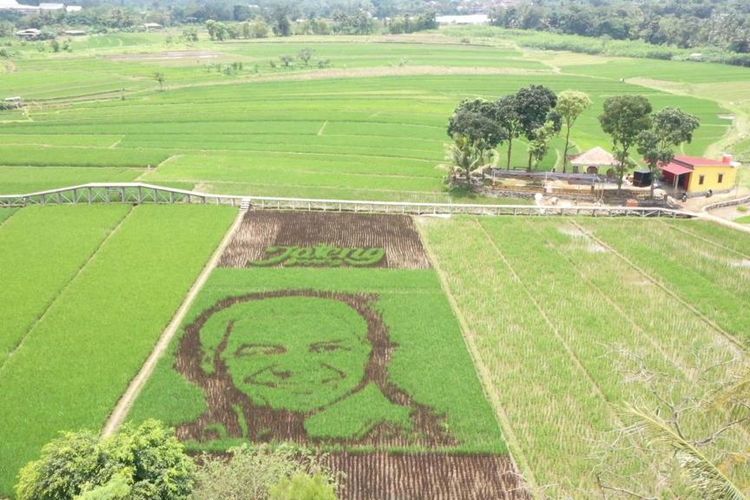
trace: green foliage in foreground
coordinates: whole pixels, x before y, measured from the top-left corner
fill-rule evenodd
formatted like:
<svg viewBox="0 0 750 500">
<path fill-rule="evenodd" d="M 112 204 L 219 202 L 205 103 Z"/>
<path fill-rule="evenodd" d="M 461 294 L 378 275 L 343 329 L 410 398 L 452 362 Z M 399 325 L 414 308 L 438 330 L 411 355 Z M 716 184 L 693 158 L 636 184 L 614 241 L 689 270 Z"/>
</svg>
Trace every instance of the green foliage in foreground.
<svg viewBox="0 0 750 500">
<path fill-rule="evenodd" d="M 375 304 L 389 328 L 391 340 L 398 344 L 391 361 L 389 371 L 391 379 L 418 402 L 432 407 L 438 415 L 444 415 L 447 429 L 459 442 L 455 451 L 499 453 L 505 451 L 505 444 L 492 411 L 483 394 L 456 320 L 433 270 L 277 268 L 253 268 L 249 269 L 216 269 L 196 301 L 186 321 L 189 325 L 199 313 L 225 297 L 269 290 L 308 289 L 353 293 L 374 293 L 381 297 Z M 206 410 L 202 390 L 183 379 L 172 367 L 179 338 L 170 347 L 170 353 L 162 359 L 131 412 L 131 419 L 136 422 L 155 417 L 174 425 L 193 421 Z M 407 425 L 408 419 L 403 407 L 393 407 L 378 390 L 357 393 L 355 401 L 343 401 L 305 421 L 308 434 L 324 437 L 353 437 L 359 435 L 377 419 Z M 319 321 L 328 321 L 325 317 L 314 318 L 296 313 L 285 315 L 280 310 L 275 317 L 291 329 L 307 328 Z M 192 447 L 222 450 L 237 444 L 236 440 L 221 439 L 207 443 L 188 443 Z"/>
<path fill-rule="evenodd" d="M 336 498 L 333 488 L 325 482 L 325 478 L 321 476 L 309 476 L 302 474 L 298 474 L 290 478 L 282 480 L 279 484 L 272 488 L 270 498 L 273 500 L 335 500 Z"/>
<path fill-rule="evenodd" d="M 150 420 L 137 427 L 124 427 L 114 436 L 100 440 L 96 433 L 82 431 L 77 433 L 67 432 L 44 446 L 40 459 L 29 463 L 21 470 L 15 494 L 19 500 L 26 500 L 75 498 L 80 500 L 109 499 L 143 500 L 150 499 L 174 500 L 186 498 L 192 489 L 195 466 L 171 430 L 165 429 L 159 422 Z"/>
<path fill-rule="evenodd" d="M 204 455 L 201 460 L 203 464 L 196 474 L 196 486 L 191 496 L 191 500 L 244 500 L 248 498 L 262 500 L 269 498 L 289 500 L 294 499 L 326 500 L 335 498 L 339 478 L 322 464 L 319 456 L 304 448 L 283 445 L 275 447 L 264 445 L 250 447 L 245 445 L 229 450 L 230 456 L 228 460 L 223 456 Z M 304 496 L 306 493 L 320 496 Z"/>
<path fill-rule="evenodd" d="M 9 493 L 16 473 L 21 466 L 38 455 L 41 446 L 62 430 L 100 427 L 133 377 L 139 369 L 233 219 L 237 211 L 228 207 L 182 206 L 141 206 L 134 209 L 78 276 L 68 284 L 44 317 L 28 334 L 22 346 L 0 371 L 0 462 L 0 492 Z M 90 210 L 102 210 L 110 207 L 94 207 Z"/>
</svg>

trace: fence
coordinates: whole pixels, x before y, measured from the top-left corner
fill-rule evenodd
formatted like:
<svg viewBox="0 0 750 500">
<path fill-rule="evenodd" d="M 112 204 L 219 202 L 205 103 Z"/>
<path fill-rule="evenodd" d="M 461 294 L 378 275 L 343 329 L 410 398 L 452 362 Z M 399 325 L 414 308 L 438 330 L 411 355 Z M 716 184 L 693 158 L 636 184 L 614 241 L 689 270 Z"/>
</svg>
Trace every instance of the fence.
<svg viewBox="0 0 750 500">
<path fill-rule="evenodd" d="M 729 200 L 719 202 L 708 205 L 703 208 L 703 211 L 708 212 L 712 210 L 727 207 L 741 205 L 748 203 L 750 203 L 750 195 L 746 195 L 746 196 Z"/>
<path fill-rule="evenodd" d="M 196 192 L 142 183 L 92 183 L 83 185 L 19 195 L 0 195 L 0 206 L 23 206 L 56 204 L 129 203 L 140 204 L 145 203 L 168 204 L 179 203 L 241 206 L 259 210 L 263 209 L 395 214 L 426 215 L 451 215 L 456 214 L 479 215 L 572 216 L 693 218 L 695 213 L 656 207 L 584 206 L 555 206 L 509 205 L 397 202 L 361 201 L 222 195 Z"/>
</svg>

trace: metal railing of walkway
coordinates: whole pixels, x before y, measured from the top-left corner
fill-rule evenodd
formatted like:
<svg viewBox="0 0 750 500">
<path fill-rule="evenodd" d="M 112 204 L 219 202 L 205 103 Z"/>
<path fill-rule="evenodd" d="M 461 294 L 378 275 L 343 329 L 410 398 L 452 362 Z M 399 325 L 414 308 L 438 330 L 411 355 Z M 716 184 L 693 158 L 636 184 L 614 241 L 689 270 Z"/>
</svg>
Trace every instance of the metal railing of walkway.
<svg viewBox="0 0 750 500">
<path fill-rule="evenodd" d="M 255 209 L 291 210 L 420 215 L 495 215 L 554 216 L 647 217 L 692 218 L 698 214 L 685 211 L 656 207 L 631 207 L 596 205 L 559 206 L 471 204 L 451 203 L 402 202 L 320 199 L 225 195 L 205 193 L 143 183 L 132 182 L 128 183 L 92 183 L 17 195 L 0 195 L 0 206 L 13 207 L 37 205 L 110 203 L 198 204 L 225 205 Z"/>
</svg>

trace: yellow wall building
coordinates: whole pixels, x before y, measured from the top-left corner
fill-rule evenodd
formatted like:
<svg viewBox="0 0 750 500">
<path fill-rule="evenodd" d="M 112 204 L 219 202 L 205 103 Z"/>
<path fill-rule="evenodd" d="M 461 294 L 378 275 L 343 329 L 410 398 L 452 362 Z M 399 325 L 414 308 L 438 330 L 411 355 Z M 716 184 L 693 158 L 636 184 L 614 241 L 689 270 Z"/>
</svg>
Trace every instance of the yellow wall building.
<svg viewBox="0 0 750 500">
<path fill-rule="evenodd" d="M 713 160 L 705 158 L 686 156 L 676 156 L 670 164 L 661 166 L 664 180 L 675 189 L 689 193 L 705 193 L 710 190 L 715 193 L 728 191 L 736 187 L 737 175 L 737 167 L 731 156 L 727 155 L 721 160 Z"/>
</svg>

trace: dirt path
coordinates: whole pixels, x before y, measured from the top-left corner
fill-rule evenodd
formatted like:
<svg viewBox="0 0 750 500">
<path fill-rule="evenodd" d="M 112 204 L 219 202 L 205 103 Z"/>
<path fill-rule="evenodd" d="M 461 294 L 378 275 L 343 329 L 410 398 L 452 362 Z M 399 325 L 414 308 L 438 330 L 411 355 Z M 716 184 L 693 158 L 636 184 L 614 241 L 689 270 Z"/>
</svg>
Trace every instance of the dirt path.
<svg viewBox="0 0 750 500">
<path fill-rule="evenodd" d="M 162 334 L 154 349 L 145 362 L 137 375 L 131 382 L 111 414 L 104 426 L 102 432 L 103 437 L 112 436 L 124 422 L 133 404 L 153 372 L 157 363 L 168 347 L 172 339 L 178 330 L 198 294 L 205 284 L 244 217 L 246 211 L 240 211 L 232 225 L 188 293 L 174 317 Z"/>
</svg>

